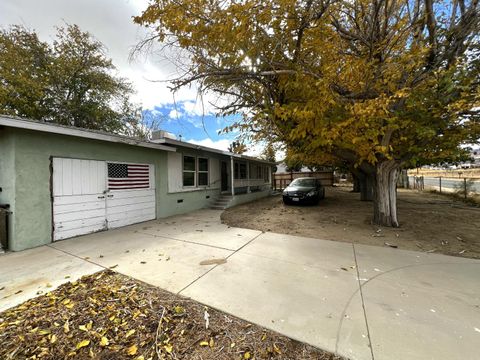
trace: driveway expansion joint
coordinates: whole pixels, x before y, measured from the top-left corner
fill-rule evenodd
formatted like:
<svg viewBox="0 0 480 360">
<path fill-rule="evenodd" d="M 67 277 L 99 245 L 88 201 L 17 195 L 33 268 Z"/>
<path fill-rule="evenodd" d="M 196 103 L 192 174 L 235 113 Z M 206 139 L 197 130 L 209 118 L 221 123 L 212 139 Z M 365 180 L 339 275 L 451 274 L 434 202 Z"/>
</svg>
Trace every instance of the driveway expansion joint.
<svg viewBox="0 0 480 360">
<path fill-rule="evenodd" d="M 369 344 L 372 360 L 376 360 L 375 359 L 371 337 L 368 321 L 365 304 L 360 275 L 359 269 L 359 265 L 357 259 L 355 245 L 352 241 L 352 246 L 355 263 L 356 272 L 357 274 L 357 279 L 359 287 L 359 291 L 361 300 L 363 313 L 366 327 Z"/>
<path fill-rule="evenodd" d="M 46 244 L 45 246 L 73 257 L 83 261 L 94 265 L 102 268 L 106 270 L 110 269 L 109 268 L 104 266 L 89 259 L 84 258 L 69 252 L 62 249 L 57 248 L 54 246 L 50 244 Z"/>
<path fill-rule="evenodd" d="M 211 245 L 203 243 L 180 239 L 172 237 L 160 235 L 155 234 L 145 233 L 141 231 L 133 232 L 134 233 L 140 233 L 140 234 L 149 236 L 162 238 L 170 240 L 198 245 L 208 247 L 229 251 L 237 251 L 234 249 L 221 247 L 219 246 Z"/>
</svg>

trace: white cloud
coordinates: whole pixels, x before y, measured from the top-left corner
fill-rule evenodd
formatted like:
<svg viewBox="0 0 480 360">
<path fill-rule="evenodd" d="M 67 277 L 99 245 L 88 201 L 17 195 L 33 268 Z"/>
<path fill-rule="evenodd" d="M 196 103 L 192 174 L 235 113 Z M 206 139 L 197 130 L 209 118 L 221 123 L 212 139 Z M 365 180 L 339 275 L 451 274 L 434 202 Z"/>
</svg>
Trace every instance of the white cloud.
<svg viewBox="0 0 480 360">
<path fill-rule="evenodd" d="M 233 140 L 224 139 L 215 141 L 207 138 L 200 140 L 187 140 L 185 141 L 194 144 L 226 151 L 228 151 L 228 148 Z M 254 144 L 248 144 L 247 147 L 248 149 L 245 153 L 245 155 L 253 157 L 261 157 L 264 149 L 264 144 L 260 143 Z M 276 151 L 276 161 L 280 161 L 284 159 L 285 155 L 284 150 L 280 149 Z"/>
<path fill-rule="evenodd" d="M 206 139 L 198 140 L 187 140 L 187 142 L 202 146 L 208 147 L 220 150 L 227 151 L 231 141 L 227 139 L 224 139 L 215 141 L 211 139 L 207 138 Z"/>
<path fill-rule="evenodd" d="M 172 110 L 171 110 L 168 116 L 172 119 L 176 119 L 183 116 L 183 113 L 182 112 L 175 109 L 174 109 Z"/>
</svg>

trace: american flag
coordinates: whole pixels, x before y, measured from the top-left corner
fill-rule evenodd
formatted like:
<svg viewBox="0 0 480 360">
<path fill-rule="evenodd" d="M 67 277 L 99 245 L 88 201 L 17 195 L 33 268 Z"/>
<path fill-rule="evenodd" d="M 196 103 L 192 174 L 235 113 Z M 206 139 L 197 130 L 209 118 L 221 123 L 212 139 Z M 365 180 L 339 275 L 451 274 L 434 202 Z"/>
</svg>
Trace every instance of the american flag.
<svg viewBox="0 0 480 360">
<path fill-rule="evenodd" d="M 149 178 L 149 164 L 137 164 L 115 163 L 108 163 L 108 188 L 112 190 L 139 189 L 150 187 Z"/>
</svg>

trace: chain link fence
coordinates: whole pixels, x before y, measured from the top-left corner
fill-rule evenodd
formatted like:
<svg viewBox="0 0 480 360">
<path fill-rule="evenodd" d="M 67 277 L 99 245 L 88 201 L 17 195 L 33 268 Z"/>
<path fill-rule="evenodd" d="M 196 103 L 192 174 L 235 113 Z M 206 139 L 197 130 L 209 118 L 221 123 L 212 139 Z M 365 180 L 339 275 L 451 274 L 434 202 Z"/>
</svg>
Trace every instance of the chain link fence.
<svg viewBox="0 0 480 360">
<path fill-rule="evenodd" d="M 471 198 L 476 198 L 480 197 L 480 178 L 457 178 L 437 176 L 438 177 L 416 176 L 409 176 L 408 187 L 412 189 L 436 191 L 440 193 L 454 194 L 463 197 L 464 199 Z"/>
</svg>

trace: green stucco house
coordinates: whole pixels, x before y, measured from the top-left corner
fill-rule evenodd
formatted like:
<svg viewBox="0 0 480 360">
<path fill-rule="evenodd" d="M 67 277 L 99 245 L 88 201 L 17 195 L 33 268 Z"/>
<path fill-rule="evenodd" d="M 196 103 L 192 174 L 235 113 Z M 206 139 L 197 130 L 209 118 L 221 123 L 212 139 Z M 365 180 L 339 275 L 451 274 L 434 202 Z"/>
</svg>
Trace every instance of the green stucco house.
<svg viewBox="0 0 480 360">
<path fill-rule="evenodd" d="M 206 207 L 224 208 L 269 195 L 271 190 L 273 164 L 262 160 L 183 142 L 168 137 L 154 136 L 154 140 L 141 140 L 100 132 L 4 116 L 0 116 L 0 208 L 8 209 L 7 226 L 7 250 L 17 251 L 64 239 L 182 213 Z"/>
</svg>

